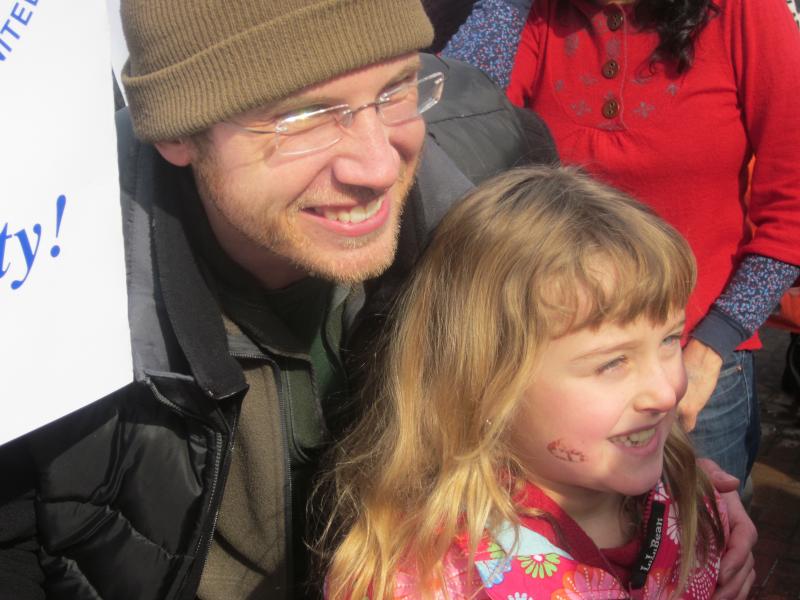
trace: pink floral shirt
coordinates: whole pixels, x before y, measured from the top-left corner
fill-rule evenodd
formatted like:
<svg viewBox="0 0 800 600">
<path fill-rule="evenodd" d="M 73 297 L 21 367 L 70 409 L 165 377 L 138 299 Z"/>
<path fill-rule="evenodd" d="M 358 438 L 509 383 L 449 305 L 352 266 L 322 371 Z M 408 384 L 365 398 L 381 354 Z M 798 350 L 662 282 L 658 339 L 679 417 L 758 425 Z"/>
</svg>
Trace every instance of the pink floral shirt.
<svg viewBox="0 0 800 600">
<path fill-rule="evenodd" d="M 525 491 L 525 505 L 545 511 L 551 519 L 523 517 L 520 527 L 507 523 L 479 545 L 475 566 L 477 573 L 469 574 L 464 543 L 455 543 L 447 555 L 444 563 L 445 589 L 435 595 L 436 600 L 595 600 L 618 599 L 652 600 L 669 598 L 677 587 L 680 565 L 679 531 L 676 510 L 663 484 L 659 484 L 648 497 L 644 520 L 646 527 L 639 538 L 620 548 L 600 550 L 572 519 L 559 506 L 532 484 Z M 722 549 L 712 548 L 709 560 L 695 569 L 681 598 L 692 600 L 710 600 L 716 586 Z M 414 577 L 401 572 L 396 579 L 395 598 L 418 600 L 422 598 Z M 727 533 L 727 521 L 723 505 L 718 500 L 718 505 Z"/>
</svg>

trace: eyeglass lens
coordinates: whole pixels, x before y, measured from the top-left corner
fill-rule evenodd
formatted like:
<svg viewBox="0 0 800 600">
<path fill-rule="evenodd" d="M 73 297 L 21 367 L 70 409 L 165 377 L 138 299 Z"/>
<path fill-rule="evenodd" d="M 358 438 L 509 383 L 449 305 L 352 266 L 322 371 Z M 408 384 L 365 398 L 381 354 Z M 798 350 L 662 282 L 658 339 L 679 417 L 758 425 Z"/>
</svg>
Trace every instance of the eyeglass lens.
<svg viewBox="0 0 800 600">
<path fill-rule="evenodd" d="M 348 107 L 343 109 L 320 111 L 315 112 L 282 124 L 282 131 L 278 134 L 277 147 L 279 153 L 286 156 L 293 156 L 305 154 L 325 149 L 337 143 L 342 137 L 342 127 L 350 127 L 354 115 Z M 444 77 L 441 73 L 435 73 L 415 83 L 401 86 L 384 94 L 375 104 L 380 118 L 383 123 L 390 126 L 399 125 L 415 119 L 438 102 L 442 93 Z"/>
</svg>

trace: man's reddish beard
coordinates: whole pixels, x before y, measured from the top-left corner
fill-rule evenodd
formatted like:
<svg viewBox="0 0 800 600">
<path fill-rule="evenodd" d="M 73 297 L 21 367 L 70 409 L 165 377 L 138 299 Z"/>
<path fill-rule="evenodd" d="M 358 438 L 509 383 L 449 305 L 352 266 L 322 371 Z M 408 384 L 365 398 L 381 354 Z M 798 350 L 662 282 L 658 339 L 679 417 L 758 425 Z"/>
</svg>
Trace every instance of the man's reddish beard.
<svg viewBox="0 0 800 600">
<path fill-rule="evenodd" d="M 209 205 L 232 228 L 252 245 L 262 248 L 265 254 L 271 254 L 291 262 L 294 266 L 310 275 L 345 284 L 358 283 L 381 274 L 391 265 L 396 254 L 402 211 L 413 184 L 421 153 L 417 153 L 413 160 L 404 166 L 397 180 L 391 187 L 392 192 L 389 200 L 396 215 L 388 226 L 391 227 L 389 250 L 372 258 L 383 258 L 372 264 L 353 270 L 354 265 L 347 259 L 338 262 L 302 260 L 309 257 L 307 249 L 313 245 L 313 240 L 291 235 L 292 230 L 281 231 L 278 227 L 263 227 L 261 236 L 255 236 L 240 224 L 232 220 L 223 208 L 227 204 L 219 201 L 225 193 L 227 175 L 220 170 L 213 146 L 203 139 L 196 144 L 196 158 L 192 166 L 198 191 L 208 211 Z M 283 214 L 278 215 L 290 225 L 305 207 L 324 204 L 326 202 L 316 202 L 313 191 L 288 206 L 288 218 Z M 338 192 L 351 201 L 355 196 L 361 204 L 380 196 L 371 189 L 354 187 Z M 381 231 L 350 240 L 346 238 L 341 239 L 343 247 L 353 250 L 366 246 L 387 232 Z M 282 247 L 301 251 L 301 258 L 291 256 L 289 252 L 282 251 Z M 325 256 L 322 248 L 316 257 Z M 230 257 L 239 262 L 235 256 Z"/>
</svg>

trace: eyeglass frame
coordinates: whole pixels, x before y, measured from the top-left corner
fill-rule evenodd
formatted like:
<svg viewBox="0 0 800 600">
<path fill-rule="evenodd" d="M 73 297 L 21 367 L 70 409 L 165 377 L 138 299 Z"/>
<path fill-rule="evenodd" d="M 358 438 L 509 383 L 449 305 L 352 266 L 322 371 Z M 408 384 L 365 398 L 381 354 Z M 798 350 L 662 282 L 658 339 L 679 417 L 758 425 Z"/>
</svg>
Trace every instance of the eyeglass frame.
<svg viewBox="0 0 800 600">
<path fill-rule="evenodd" d="M 280 151 L 280 136 L 289 137 L 293 135 L 301 135 L 327 123 L 321 124 L 295 134 L 287 134 L 285 129 L 281 130 L 281 124 L 293 122 L 302 118 L 307 118 L 329 113 L 333 115 L 334 121 L 339 129 L 348 129 L 352 124 L 356 115 L 367 108 L 375 107 L 379 118 L 384 125 L 391 127 L 402 125 L 417 119 L 425 112 L 434 107 L 440 100 L 443 92 L 444 82 L 446 78 L 443 72 L 434 72 L 414 82 L 401 84 L 379 94 L 376 100 L 362 104 L 354 108 L 348 103 L 340 104 L 315 110 L 295 113 L 277 120 L 275 129 L 269 130 L 243 125 L 234 121 L 225 121 L 225 123 L 247 132 L 262 135 L 272 134 L 276 135 L 276 149 L 282 156 L 300 156 L 324 150 L 333 146 L 343 138 L 342 133 L 334 140 L 322 146 L 310 149 L 286 153 Z M 403 88 L 418 87 L 429 81 L 433 81 L 436 85 L 433 96 L 425 105 L 417 109 L 416 114 L 408 118 L 393 122 L 386 122 L 380 109 L 381 105 L 388 104 L 391 100 L 388 96 Z"/>
</svg>

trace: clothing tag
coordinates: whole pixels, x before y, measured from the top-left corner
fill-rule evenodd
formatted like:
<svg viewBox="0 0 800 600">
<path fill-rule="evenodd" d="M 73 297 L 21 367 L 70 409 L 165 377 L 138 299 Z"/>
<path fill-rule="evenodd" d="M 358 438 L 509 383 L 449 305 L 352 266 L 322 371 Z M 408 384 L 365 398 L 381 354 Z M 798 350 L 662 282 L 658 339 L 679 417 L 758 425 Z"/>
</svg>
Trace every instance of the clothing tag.
<svg viewBox="0 0 800 600">
<path fill-rule="evenodd" d="M 650 517 L 647 524 L 646 536 L 643 543 L 640 555 L 632 571 L 630 582 L 630 589 L 635 590 L 643 588 L 661 543 L 664 525 L 665 503 L 654 501 L 652 505 Z"/>
</svg>

